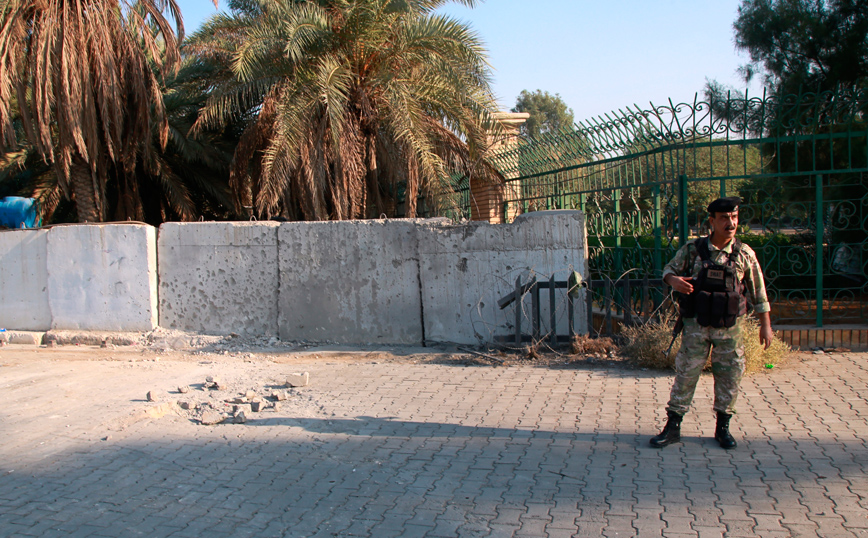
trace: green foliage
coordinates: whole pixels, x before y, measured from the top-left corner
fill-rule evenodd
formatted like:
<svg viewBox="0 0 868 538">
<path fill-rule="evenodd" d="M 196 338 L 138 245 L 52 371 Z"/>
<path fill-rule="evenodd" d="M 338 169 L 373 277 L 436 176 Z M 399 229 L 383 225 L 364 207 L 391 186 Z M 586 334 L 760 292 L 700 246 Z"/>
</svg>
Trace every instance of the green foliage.
<svg viewBox="0 0 868 538">
<path fill-rule="evenodd" d="M 567 129 L 573 129 L 574 121 L 574 113 L 556 92 L 554 95 L 539 89 L 533 92 L 522 90 L 516 101 L 516 105 L 512 108 L 512 112 L 525 112 L 531 115 L 527 121 L 520 127 L 520 131 L 523 136 L 531 138 L 538 138 L 541 134 L 558 133 Z"/>
<path fill-rule="evenodd" d="M 405 216 L 415 216 L 418 196 L 447 190 L 451 174 L 456 173 L 492 181 L 500 178 L 484 159 L 489 134 L 498 130 L 493 114 L 497 107 L 489 87 L 489 69 L 483 44 L 466 24 L 434 12 L 445 0 L 401 2 L 386 0 L 237 0 L 231 3 L 232 14 L 212 17 L 189 41 L 188 48 L 215 69 L 208 99 L 193 129 L 221 128 L 239 119 L 245 123 L 229 174 L 237 209 L 249 208 L 259 219 L 277 215 L 296 220 L 352 219 L 396 214 L 399 192 L 404 193 Z"/>
<path fill-rule="evenodd" d="M 756 251 L 760 250 L 764 247 L 772 245 L 776 247 L 787 247 L 800 242 L 798 236 L 784 234 L 777 232 L 767 234 L 745 233 L 741 233 L 737 235 L 738 239 L 743 243 L 749 246 Z"/>
<path fill-rule="evenodd" d="M 800 88 L 815 90 L 831 89 L 839 85 L 852 85 L 868 73 L 868 4 L 859 0 L 742 0 L 734 26 L 736 48 L 749 54 L 751 62 L 741 68 L 744 79 L 749 80 L 756 74 L 761 74 L 764 84 L 780 95 L 798 93 Z"/>
</svg>

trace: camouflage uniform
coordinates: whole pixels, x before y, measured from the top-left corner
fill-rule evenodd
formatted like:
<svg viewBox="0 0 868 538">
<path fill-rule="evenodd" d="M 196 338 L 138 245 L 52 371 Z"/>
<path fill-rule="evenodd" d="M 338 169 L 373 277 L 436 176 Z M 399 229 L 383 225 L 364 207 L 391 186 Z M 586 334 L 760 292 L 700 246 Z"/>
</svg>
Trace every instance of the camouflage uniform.
<svg viewBox="0 0 868 538">
<path fill-rule="evenodd" d="M 733 414 L 741 380 L 745 370 L 745 354 L 742 339 L 742 318 L 731 328 L 717 328 L 699 326 L 695 319 L 685 319 L 681 347 L 675 359 L 676 373 L 667 410 L 683 416 L 689 409 L 700 374 L 706 363 L 710 347 L 715 396 L 713 409 L 718 412 Z M 739 278 L 744 280 L 747 296 L 756 313 L 768 312 L 770 308 L 765 288 L 763 275 L 755 254 L 749 246 L 743 243 L 736 264 L 736 270 Z M 703 264 L 692 243 L 682 247 L 664 268 L 663 279 L 669 274 L 697 277 Z M 732 248 L 732 241 L 721 250 L 709 242 L 709 249 L 713 263 L 724 265 Z M 693 258 L 693 266 L 683 270 Z"/>
</svg>

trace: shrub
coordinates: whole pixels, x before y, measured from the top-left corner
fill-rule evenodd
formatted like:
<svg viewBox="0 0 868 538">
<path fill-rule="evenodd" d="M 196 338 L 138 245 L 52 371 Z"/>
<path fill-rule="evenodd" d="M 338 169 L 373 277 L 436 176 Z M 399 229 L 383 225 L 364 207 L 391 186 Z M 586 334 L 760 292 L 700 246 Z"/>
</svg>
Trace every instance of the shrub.
<svg viewBox="0 0 868 538">
<path fill-rule="evenodd" d="M 622 335 L 628 340 L 619 351 L 636 365 L 642 367 L 660 369 L 673 369 L 677 352 L 680 345 L 680 334 L 676 339 L 669 354 L 665 353 L 672 339 L 671 333 L 674 322 L 670 319 L 665 319 L 660 322 L 651 322 L 646 325 L 622 328 Z M 759 339 L 759 322 L 754 318 L 749 316 L 742 320 L 746 361 L 746 374 L 750 375 L 766 369 L 768 364 L 774 366 L 782 363 L 791 352 L 790 346 L 775 337 L 769 349 L 763 349 Z M 710 360 L 705 369 L 710 369 Z"/>
<path fill-rule="evenodd" d="M 749 375 L 766 369 L 766 365 L 770 365 L 775 366 L 782 363 L 789 355 L 793 349 L 786 343 L 777 338 L 773 339 L 772 344 L 768 349 L 764 349 L 759 340 L 759 323 L 753 316 L 748 316 L 744 321 L 743 330 L 745 334 L 744 340 L 746 360 L 746 374 Z"/>
<path fill-rule="evenodd" d="M 677 338 L 667 356 L 666 351 L 672 341 L 672 329 L 674 325 L 674 318 L 670 315 L 659 321 L 652 321 L 647 324 L 621 328 L 621 334 L 626 340 L 625 344 L 621 346 L 620 353 L 627 358 L 637 366 L 646 368 L 661 369 L 674 368 L 674 359 L 680 345 L 680 334 Z"/>
<path fill-rule="evenodd" d="M 575 335 L 571 342 L 571 353 L 575 355 L 582 354 L 587 354 L 606 353 L 615 350 L 616 346 L 610 338 L 592 338 L 588 336 L 580 335 Z"/>
</svg>

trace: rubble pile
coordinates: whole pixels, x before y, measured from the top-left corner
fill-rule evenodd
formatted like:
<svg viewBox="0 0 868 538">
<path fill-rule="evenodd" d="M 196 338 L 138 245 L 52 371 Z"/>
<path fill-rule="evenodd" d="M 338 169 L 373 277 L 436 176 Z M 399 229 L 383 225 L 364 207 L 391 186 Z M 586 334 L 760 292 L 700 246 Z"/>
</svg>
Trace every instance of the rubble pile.
<svg viewBox="0 0 868 538">
<path fill-rule="evenodd" d="M 174 399 L 177 407 L 175 414 L 203 425 L 230 424 L 244 424 L 251 418 L 263 413 L 275 413 L 280 411 L 283 404 L 292 404 L 295 409 L 313 406 L 312 397 L 302 394 L 298 389 L 309 386 L 310 377 L 308 372 L 290 373 L 281 384 L 268 384 L 253 388 L 239 388 L 215 376 L 206 376 L 202 383 L 179 386 L 175 391 L 163 391 L 152 390 L 147 392 L 146 397 L 147 402 L 159 402 Z"/>
</svg>

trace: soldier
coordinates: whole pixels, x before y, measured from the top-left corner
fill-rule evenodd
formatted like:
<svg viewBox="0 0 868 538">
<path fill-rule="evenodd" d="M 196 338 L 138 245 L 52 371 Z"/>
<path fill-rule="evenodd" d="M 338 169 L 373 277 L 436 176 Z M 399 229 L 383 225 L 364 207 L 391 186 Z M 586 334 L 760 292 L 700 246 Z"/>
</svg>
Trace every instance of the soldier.
<svg viewBox="0 0 868 538">
<path fill-rule="evenodd" d="M 679 309 L 684 324 L 681 347 L 675 359 L 676 373 L 667 409 L 668 420 L 662 432 L 650 440 L 651 447 L 661 448 L 680 441 L 680 430 L 682 419 L 689 409 L 697 383 L 711 348 L 715 395 L 713 408 L 717 415 L 715 438 L 723 449 L 735 448 L 737 443 L 729 431 L 729 422 L 734 412 L 740 382 L 745 370 L 745 360 L 740 321 L 747 313 L 746 297 L 750 299 L 761 325 L 759 333 L 760 342 L 767 349 L 772 343 L 773 333 L 770 322 L 770 307 L 765 289 L 763 275 L 753 250 L 735 237 L 738 224 L 738 207 L 742 201 L 737 197 L 715 199 L 708 207 L 711 234 L 682 246 L 663 271 L 663 280 L 680 294 Z"/>
</svg>

